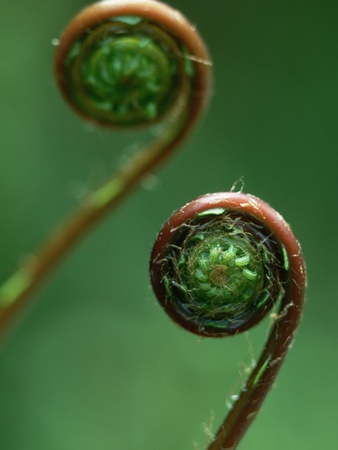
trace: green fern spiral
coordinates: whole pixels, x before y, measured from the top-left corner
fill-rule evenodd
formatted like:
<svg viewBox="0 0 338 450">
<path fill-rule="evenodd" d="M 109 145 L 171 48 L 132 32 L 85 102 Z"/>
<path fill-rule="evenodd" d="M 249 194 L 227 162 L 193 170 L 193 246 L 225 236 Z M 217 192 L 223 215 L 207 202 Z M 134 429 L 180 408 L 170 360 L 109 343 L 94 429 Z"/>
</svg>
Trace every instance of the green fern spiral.
<svg viewBox="0 0 338 450">
<path fill-rule="evenodd" d="M 192 332 L 207 336 L 220 336 L 229 335 L 245 331 L 261 320 L 284 293 L 283 285 L 288 276 L 289 262 L 282 245 L 274 240 L 270 232 L 259 222 L 252 217 L 224 208 L 216 208 L 206 209 L 201 196 L 201 212 L 197 212 L 198 199 L 175 213 L 163 227 L 154 246 L 151 261 L 151 276 L 154 290 L 163 307 L 176 322 Z"/>
<path fill-rule="evenodd" d="M 259 250 L 243 236 L 224 232 L 212 233 L 208 230 L 196 231 L 185 241 L 183 251 L 178 264 L 183 289 L 187 294 L 191 293 L 191 300 L 199 314 L 208 314 L 213 317 L 226 312 L 232 316 L 240 314 L 253 302 L 255 302 L 263 287 L 264 269 Z"/>
<path fill-rule="evenodd" d="M 186 50 L 178 44 L 172 36 L 153 23 L 139 17 L 127 16 L 113 18 L 83 33 L 73 44 L 69 51 L 65 61 L 65 76 L 66 90 L 72 100 L 83 113 L 103 123 L 121 126 L 139 125 L 156 120 L 168 111 L 176 99 L 180 90 L 182 73 L 187 77 L 187 66 L 183 56 Z"/>
</svg>

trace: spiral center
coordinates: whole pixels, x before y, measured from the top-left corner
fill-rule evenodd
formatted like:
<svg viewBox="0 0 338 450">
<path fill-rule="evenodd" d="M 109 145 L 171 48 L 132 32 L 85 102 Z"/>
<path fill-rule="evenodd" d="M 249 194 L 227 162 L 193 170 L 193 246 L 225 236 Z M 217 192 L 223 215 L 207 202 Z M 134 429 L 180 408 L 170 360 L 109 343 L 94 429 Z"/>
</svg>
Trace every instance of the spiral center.
<svg viewBox="0 0 338 450">
<path fill-rule="evenodd" d="M 213 268 L 210 273 L 209 278 L 212 284 L 216 286 L 225 286 L 227 282 L 227 273 L 228 271 L 226 266 L 220 265 Z"/>
<path fill-rule="evenodd" d="M 193 309 L 200 314 L 217 315 L 226 313 L 232 315 L 239 314 L 255 302 L 261 293 L 264 282 L 264 264 L 262 256 L 258 248 L 253 245 L 244 234 L 224 229 L 218 231 L 206 229 L 201 231 L 197 228 L 192 230 L 184 243 L 183 255 L 178 263 L 180 274 L 180 292 L 184 292 Z"/>
</svg>

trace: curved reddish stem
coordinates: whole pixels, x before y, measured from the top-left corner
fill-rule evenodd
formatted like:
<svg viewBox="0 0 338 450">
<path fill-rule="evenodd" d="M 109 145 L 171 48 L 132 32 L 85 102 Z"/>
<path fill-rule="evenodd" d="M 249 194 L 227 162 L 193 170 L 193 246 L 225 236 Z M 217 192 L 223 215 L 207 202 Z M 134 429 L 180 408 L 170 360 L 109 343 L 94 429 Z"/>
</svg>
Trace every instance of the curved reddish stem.
<svg viewBox="0 0 338 450">
<path fill-rule="evenodd" d="M 210 195 L 210 202 L 220 204 L 224 207 L 239 208 L 246 213 L 253 215 L 263 222 L 270 229 L 276 239 L 283 244 L 288 256 L 290 264 L 290 278 L 285 288 L 285 293 L 280 305 L 279 312 L 275 318 L 275 322 L 255 368 L 242 388 L 239 398 L 219 429 L 215 438 L 207 450 L 226 450 L 235 449 L 246 431 L 256 416 L 267 394 L 272 386 L 290 348 L 302 314 L 306 284 L 306 274 L 304 261 L 300 247 L 289 226 L 279 214 L 263 201 L 249 195 L 230 193 L 225 199 L 219 194 Z"/>
</svg>

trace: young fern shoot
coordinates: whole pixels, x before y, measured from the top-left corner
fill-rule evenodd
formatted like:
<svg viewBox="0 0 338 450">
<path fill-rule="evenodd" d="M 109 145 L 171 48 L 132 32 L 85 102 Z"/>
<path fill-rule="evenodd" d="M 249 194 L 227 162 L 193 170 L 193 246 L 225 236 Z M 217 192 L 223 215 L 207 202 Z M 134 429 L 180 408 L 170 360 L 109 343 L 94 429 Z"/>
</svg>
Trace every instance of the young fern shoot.
<svg viewBox="0 0 338 450">
<path fill-rule="evenodd" d="M 283 363 L 301 318 L 306 282 L 305 265 L 300 247 L 289 226 L 280 215 L 266 203 L 254 196 L 241 193 L 212 193 L 198 198 L 176 211 L 163 226 L 155 242 L 151 256 L 150 271 L 153 288 L 163 308 L 177 324 L 194 333 L 206 337 L 218 337 L 234 335 L 247 330 L 264 318 L 274 305 L 279 304 L 279 312 L 275 317 L 275 323 L 258 361 L 244 385 L 237 400 L 207 450 L 231 450 L 236 449 L 242 437 L 257 414 Z"/>
<path fill-rule="evenodd" d="M 50 236 L 34 256 L 17 270 L 0 288 L 0 335 L 26 302 L 26 298 L 36 289 L 51 271 L 104 215 L 115 207 L 144 177 L 167 159 L 184 139 L 203 110 L 209 97 L 211 74 L 210 60 L 206 47 L 196 30 L 181 13 L 162 3 L 150 0 L 105 0 L 91 5 L 78 14 L 69 24 L 60 39 L 55 58 L 55 75 L 62 94 L 70 106 L 84 118 L 107 128 L 128 130 L 161 123 L 162 128 L 160 136 L 139 152 L 123 167 L 87 198 L 82 207 L 71 216 L 54 234 Z"/>
</svg>

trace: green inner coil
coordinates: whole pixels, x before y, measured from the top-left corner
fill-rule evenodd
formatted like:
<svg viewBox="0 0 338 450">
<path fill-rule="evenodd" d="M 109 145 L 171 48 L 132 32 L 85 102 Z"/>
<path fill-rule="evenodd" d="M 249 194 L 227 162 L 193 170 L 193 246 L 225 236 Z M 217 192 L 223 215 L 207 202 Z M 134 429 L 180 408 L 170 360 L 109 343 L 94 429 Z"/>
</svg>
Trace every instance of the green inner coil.
<svg viewBox="0 0 338 450">
<path fill-rule="evenodd" d="M 123 18 L 115 18 L 85 33 L 72 47 L 68 54 L 66 62 L 67 75 L 66 80 L 68 92 L 75 105 L 91 118 L 111 124 L 126 126 L 131 125 L 137 125 L 156 120 L 165 113 L 176 100 L 180 87 L 180 77 L 182 73 L 187 74 L 182 56 L 185 50 L 181 49 L 172 37 L 154 24 L 144 23 L 138 18 L 131 18 L 127 21 Z"/>
<path fill-rule="evenodd" d="M 262 289 L 264 280 L 264 267 L 257 249 L 242 237 L 236 236 L 226 236 L 219 234 L 212 236 L 206 236 L 199 234 L 192 237 L 186 242 L 183 254 L 178 263 L 180 269 L 182 285 L 191 294 L 194 304 L 203 311 L 211 312 L 215 315 L 226 312 L 234 314 L 234 310 L 238 313 L 246 308 L 247 304 L 255 301 Z"/>
</svg>

